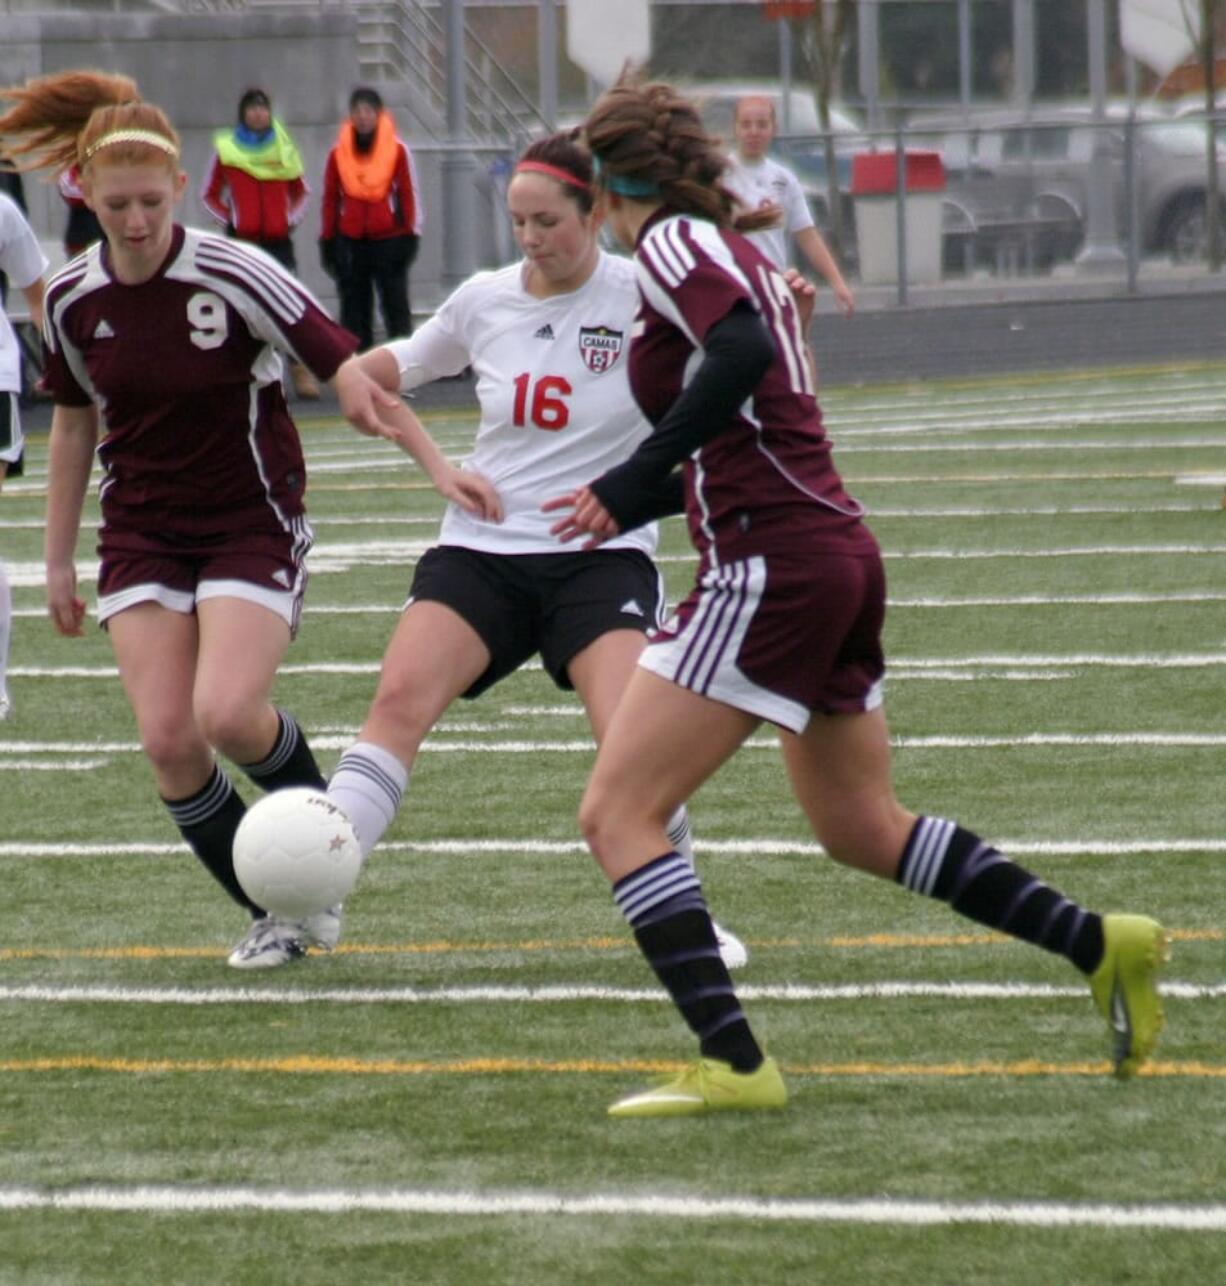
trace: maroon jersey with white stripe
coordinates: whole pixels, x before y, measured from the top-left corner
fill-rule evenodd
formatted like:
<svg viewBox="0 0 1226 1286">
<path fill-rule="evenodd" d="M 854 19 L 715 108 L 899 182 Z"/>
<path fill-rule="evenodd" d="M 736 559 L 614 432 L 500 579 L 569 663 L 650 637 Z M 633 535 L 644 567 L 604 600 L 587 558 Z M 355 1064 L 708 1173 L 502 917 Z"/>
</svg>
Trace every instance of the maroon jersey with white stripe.
<svg viewBox="0 0 1226 1286">
<path fill-rule="evenodd" d="M 167 260 L 151 280 L 132 286 L 116 281 L 109 272 L 104 242 L 74 259 L 53 277 L 46 290 L 45 379 L 57 403 L 70 406 L 99 405 L 105 431 L 98 449 L 104 473 L 100 493 L 105 531 L 152 531 L 189 539 L 245 530 L 287 530 L 303 512 L 305 473 L 300 441 L 283 396 L 279 350 L 289 352 L 324 380 L 356 349 L 356 339 L 330 319 L 311 295 L 274 260 L 249 244 L 176 226 Z"/>
<path fill-rule="evenodd" d="M 809 549 L 875 550 L 875 541 L 861 520 L 862 507 L 845 492 L 824 432 L 796 306 L 788 286 L 774 265 L 744 236 L 702 220 L 661 211 L 643 226 L 636 248 L 641 305 L 630 352 L 629 373 L 633 394 L 650 422 L 659 423 L 698 368 L 707 331 L 740 303 L 748 303 L 761 317 L 774 339 L 776 354 L 771 366 L 727 429 L 707 441 L 685 464 L 687 518 L 694 547 L 722 561 L 760 550 L 764 537 L 802 538 Z"/>
</svg>

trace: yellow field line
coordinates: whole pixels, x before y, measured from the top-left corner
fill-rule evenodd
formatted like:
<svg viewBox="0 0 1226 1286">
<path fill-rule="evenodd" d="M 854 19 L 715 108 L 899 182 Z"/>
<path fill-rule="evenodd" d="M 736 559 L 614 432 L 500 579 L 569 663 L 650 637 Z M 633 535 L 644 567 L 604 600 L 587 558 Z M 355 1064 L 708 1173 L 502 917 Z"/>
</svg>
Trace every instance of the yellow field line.
<svg viewBox="0 0 1226 1286">
<path fill-rule="evenodd" d="M 274 1058 L 150 1059 L 70 1055 L 0 1060 L 0 1073 L 43 1073 L 67 1071 L 96 1071 L 140 1075 L 178 1073 L 237 1073 L 372 1076 L 552 1074 L 670 1074 L 685 1066 L 676 1061 L 575 1059 L 559 1060 L 524 1058 L 473 1058 L 438 1061 L 380 1059 L 295 1055 Z M 787 1074 L 800 1077 L 834 1078 L 869 1077 L 901 1079 L 951 1079 L 985 1077 L 1103 1077 L 1111 1072 L 1107 1061 L 1057 1063 L 1025 1059 L 1008 1061 L 949 1062 L 932 1064 L 876 1061 L 797 1063 L 782 1068 Z M 1226 1065 L 1194 1060 L 1169 1060 L 1148 1063 L 1137 1074 L 1143 1078 L 1226 1079 Z"/>
<path fill-rule="evenodd" d="M 551 952 L 630 950 L 634 943 L 627 937 L 602 936 L 576 939 L 534 939 L 514 941 L 438 941 L 415 943 L 365 944 L 350 943 L 337 946 L 334 955 L 426 955 L 500 952 L 504 951 Z M 1008 944 L 1015 939 L 991 931 L 941 934 L 874 933 L 865 935 L 839 935 L 824 939 L 805 940 L 796 938 L 746 939 L 748 947 L 760 950 L 813 948 L 852 949 L 936 949 Z M 70 960 L 80 959 L 109 960 L 212 959 L 229 953 L 227 947 L 135 945 L 127 946 L 86 948 L 0 947 L 0 962 L 37 959 Z M 1174 942 L 1218 942 L 1226 936 L 1222 929 L 1173 929 L 1168 934 Z"/>
</svg>

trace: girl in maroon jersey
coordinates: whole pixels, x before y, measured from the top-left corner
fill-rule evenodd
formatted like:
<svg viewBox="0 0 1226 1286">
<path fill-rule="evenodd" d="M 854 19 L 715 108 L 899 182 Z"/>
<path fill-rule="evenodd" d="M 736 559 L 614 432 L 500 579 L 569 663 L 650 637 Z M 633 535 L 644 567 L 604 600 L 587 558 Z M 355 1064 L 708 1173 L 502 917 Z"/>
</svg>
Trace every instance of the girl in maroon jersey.
<svg viewBox="0 0 1226 1286">
<path fill-rule="evenodd" d="M 887 726 L 881 705 L 885 581 L 877 545 L 834 468 L 822 424 L 796 304 L 773 266 L 734 227 L 732 198 L 720 181 L 726 162 L 706 135 L 694 107 L 666 85 L 622 81 L 598 101 L 584 128 L 599 167 L 612 230 L 636 255 L 641 301 L 629 368 L 632 388 L 654 431 L 628 461 L 548 507 L 568 511 L 553 528 L 565 540 L 586 534 L 588 547 L 657 513 L 667 479 L 682 465 L 685 511 L 701 564 L 696 587 L 645 652 L 606 733 L 580 810 L 581 827 L 648 959 L 700 1041 L 702 1057 L 679 1078 L 613 1105 L 614 1116 L 652 1116 L 781 1107 L 787 1095 L 779 1070 L 758 1046 L 718 956 L 698 878 L 669 848 L 662 823 L 678 802 L 691 796 L 764 720 L 777 724 L 792 789 L 820 842 L 834 859 L 948 902 L 969 917 L 1065 956 L 1089 978 L 1093 998 L 1113 1029 L 1116 1074 L 1131 1075 L 1152 1050 L 1162 1021 L 1154 974 L 1167 949 L 1163 928 L 1145 916 L 1095 915 L 1065 898 L 954 822 L 910 813 L 893 794 Z"/>
<path fill-rule="evenodd" d="M 326 786 L 298 723 L 269 700 L 276 671 L 298 624 L 312 535 L 303 504 L 306 480 L 301 445 L 282 392 L 280 352 L 306 364 L 314 374 L 384 408 L 390 424 L 375 430 L 416 452 L 423 444 L 400 435 L 392 399 L 354 364 L 342 366 L 357 344 L 277 262 L 254 247 L 175 224 L 174 212 L 185 186 L 176 132 L 159 107 L 140 101 L 136 85 L 123 76 L 67 71 L 3 92 L 14 104 L 0 121 L 10 154 L 55 171 L 77 164 L 83 195 L 102 223 L 104 237 L 49 282 L 45 313 L 46 383 L 54 395 L 45 544 L 48 610 L 59 633 L 80 636 L 86 607 L 77 594 L 74 556 L 95 447 L 101 463 L 98 605 L 161 797 L 188 844 L 229 895 L 253 916 L 253 925 L 229 957 L 235 968 L 271 967 L 335 940 L 340 918 L 331 910 L 295 923 L 264 915 L 234 878 L 230 843 L 245 806 L 214 756 L 219 750 L 264 790 L 296 785 Z M 447 494 L 479 509 L 488 501 L 481 480 L 461 477 L 435 453 L 431 475 Z"/>
</svg>

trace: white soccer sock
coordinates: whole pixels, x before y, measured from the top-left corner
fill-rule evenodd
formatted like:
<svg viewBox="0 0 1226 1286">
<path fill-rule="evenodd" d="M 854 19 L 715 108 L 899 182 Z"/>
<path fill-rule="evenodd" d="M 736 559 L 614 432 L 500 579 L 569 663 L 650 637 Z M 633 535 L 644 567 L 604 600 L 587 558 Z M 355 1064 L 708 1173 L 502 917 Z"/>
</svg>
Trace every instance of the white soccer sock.
<svg viewBox="0 0 1226 1286">
<path fill-rule="evenodd" d="M 7 669 L 9 657 L 10 627 L 12 610 L 11 591 L 7 572 L 4 562 L 0 559 L 0 696 L 7 694 Z"/>
<path fill-rule="evenodd" d="M 695 866 L 695 860 L 691 828 L 686 805 L 682 804 L 675 812 L 669 820 L 666 833 L 674 849 L 692 870 Z"/>
<path fill-rule="evenodd" d="M 354 828 L 365 860 L 396 816 L 410 773 L 404 764 L 388 751 L 373 743 L 358 741 L 344 752 L 329 782 L 327 796 L 344 811 Z"/>
</svg>

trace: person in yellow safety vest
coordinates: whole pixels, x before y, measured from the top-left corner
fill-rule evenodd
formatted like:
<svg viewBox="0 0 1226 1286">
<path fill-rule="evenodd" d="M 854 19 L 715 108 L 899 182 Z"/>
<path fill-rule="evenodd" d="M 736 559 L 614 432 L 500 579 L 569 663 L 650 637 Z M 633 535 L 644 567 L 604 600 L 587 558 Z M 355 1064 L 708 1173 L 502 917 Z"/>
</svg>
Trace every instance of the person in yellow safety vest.
<svg viewBox="0 0 1226 1286">
<path fill-rule="evenodd" d="M 299 152 L 285 126 L 273 116 L 271 101 L 265 90 L 255 87 L 246 90 L 239 100 L 237 125 L 214 134 L 214 150 L 202 196 L 203 205 L 230 235 L 258 246 L 291 271 L 298 271 L 291 233 L 304 213 L 309 192 Z M 302 398 L 314 400 L 320 396 L 319 385 L 307 367 L 295 362 L 290 371 L 296 392 Z"/>
</svg>

